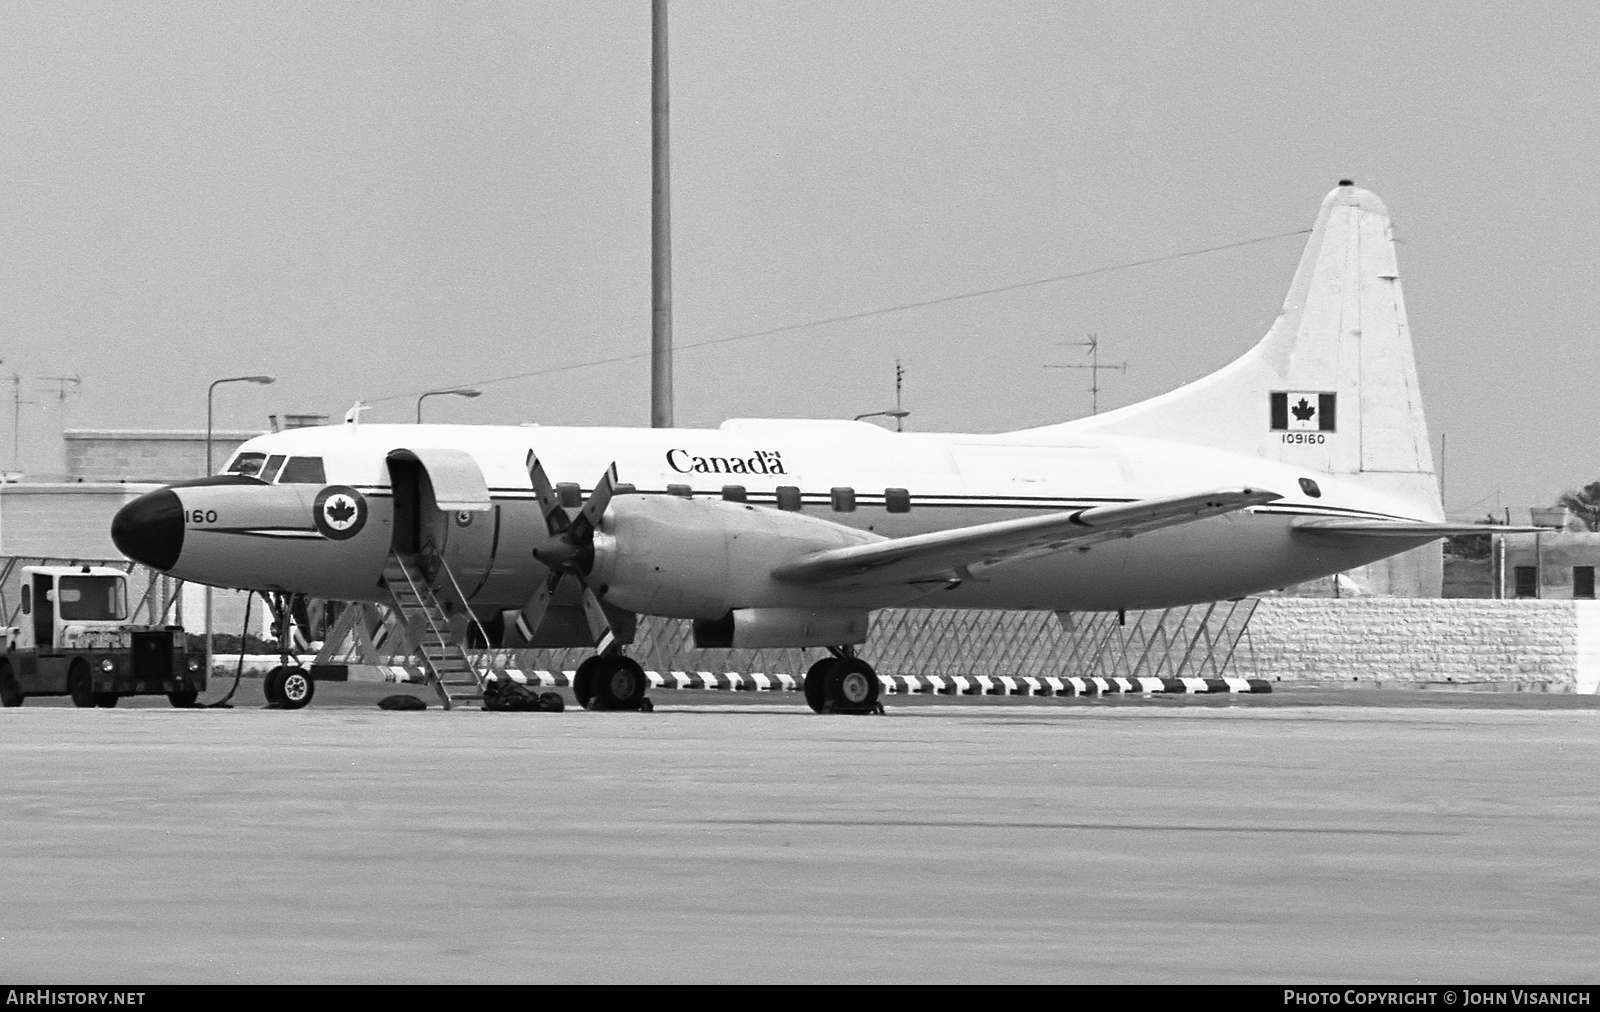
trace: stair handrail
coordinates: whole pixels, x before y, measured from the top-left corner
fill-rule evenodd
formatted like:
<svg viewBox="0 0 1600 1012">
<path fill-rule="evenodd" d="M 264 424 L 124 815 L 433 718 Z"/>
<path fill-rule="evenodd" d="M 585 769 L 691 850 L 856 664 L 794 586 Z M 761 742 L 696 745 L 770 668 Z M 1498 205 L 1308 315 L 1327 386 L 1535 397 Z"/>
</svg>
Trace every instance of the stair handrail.
<svg viewBox="0 0 1600 1012">
<path fill-rule="evenodd" d="M 450 643 L 449 637 L 443 633 L 433 619 L 433 613 L 437 608 L 437 601 L 426 587 L 419 587 L 416 580 L 411 575 L 410 568 L 399 552 L 391 551 L 391 557 L 396 563 L 418 601 L 424 605 L 421 609 L 424 618 L 432 632 L 443 642 Z M 432 667 L 421 642 L 414 645 L 417 652 L 424 665 Z M 397 608 L 398 615 L 404 616 L 404 609 Z M 435 607 L 429 608 L 426 603 L 431 600 Z M 423 590 L 427 590 L 426 598 Z M 436 671 L 434 675 L 437 680 Z"/>
<path fill-rule="evenodd" d="M 444 558 L 438 557 L 439 568 L 445 575 L 471 625 L 476 626 L 487 648 L 489 642 L 487 632 L 468 604 L 464 592 Z M 469 669 L 480 683 L 490 666 L 486 664 L 485 671 L 480 672 L 472 653 L 467 650 L 464 644 L 457 644 L 458 648 L 467 660 Z"/>
</svg>

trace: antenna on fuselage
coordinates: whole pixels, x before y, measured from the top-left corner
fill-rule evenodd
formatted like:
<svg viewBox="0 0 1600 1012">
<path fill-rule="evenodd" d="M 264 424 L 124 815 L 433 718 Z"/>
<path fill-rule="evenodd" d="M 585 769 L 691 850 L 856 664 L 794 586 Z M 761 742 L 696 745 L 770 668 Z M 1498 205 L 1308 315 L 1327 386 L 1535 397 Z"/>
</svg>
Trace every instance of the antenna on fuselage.
<svg viewBox="0 0 1600 1012">
<path fill-rule="evenodd" d="M 344 423 L 348 425 L 358 426 L 361 412 L 367 409 L 369 405 L 358 400 L 347 412 L 344 417 Z"/>
</svg>

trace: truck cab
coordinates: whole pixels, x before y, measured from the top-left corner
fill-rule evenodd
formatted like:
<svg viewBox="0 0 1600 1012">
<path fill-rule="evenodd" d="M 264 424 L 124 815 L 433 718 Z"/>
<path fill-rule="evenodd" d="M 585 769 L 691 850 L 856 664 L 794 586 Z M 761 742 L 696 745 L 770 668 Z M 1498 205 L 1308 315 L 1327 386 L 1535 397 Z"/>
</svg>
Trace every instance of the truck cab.
<svg viewBox="0 0 1600 1012">
<path fill-rule="evenodd" d="M 113 567 L 81 566 L 24 566 L 21 575 L 20 602 L 14 624 L 3 628 L 4 654 L 0 659 L 0 703 L 11 707 L 34 695 L 69 695 L 77 706 L 113 706 L 124 695 L 165 693 L 174 706 L 192 706 L 207 679 L 199 657 L 189 655 L 183 631 L 176 627 L 142 627 L 130 623 L 126 573 Z"/>
</svg>

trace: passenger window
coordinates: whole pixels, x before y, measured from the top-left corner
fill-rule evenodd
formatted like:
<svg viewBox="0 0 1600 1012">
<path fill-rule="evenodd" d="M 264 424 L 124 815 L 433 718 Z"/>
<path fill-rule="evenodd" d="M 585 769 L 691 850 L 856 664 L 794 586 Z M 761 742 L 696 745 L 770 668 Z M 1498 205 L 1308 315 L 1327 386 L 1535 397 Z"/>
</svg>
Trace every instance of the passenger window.
<svg viewBox="0 0 1600 1012">
<path fill-rule="evenodd" d="M 912 509 L 908 490 L 903 488 L 886 488 L 885 493 L 885 501 L 887 513 L 908 513 Z"/>
<path fill-rule="evenodd" d="M 238 474 L 257 478 L 267 455 L 259 452 L 247 452 L 238 454 L 227 469 L 226 473 Z"/>
<path fill-rule="evenodd" d="M 631 483 L 619 483 L 614 486 L 613 495 L 617 496 L 637 493 L 637 489 L 635 485 Z"/>
<path fill-rule="evenodd" d="M 855 493 L 853 488 L 847 487 L 833 487 L 831 491 L 831 501 L 832 509 L 836 512 L 853 512 L 856 508 Z"/>
<path fill-rule="evenodd" d="M 274 455 L 268 457 L 258 476 L 265 482 L 272 483 L 275 479 L 285 459 L 284 455 Z"/>
<path fill-rule="evenodd" d="M 800 491 L 797 486 L 778 486 L 776 490 L 777 507 L 781 510 L 790 511 L 800 511 L 802 507 Z"/>
<path fill-rule="evenodd" d="M 745 487 L 741 485 L 726 485 L 722 487 L 722 498 L 726 501 L 743 503 L 747 501 L 747 493 Z"/>
<path fill-rule="evenodd" d="M 686 498 L 692 498 L 692 490 L 690 486 L 686 484 L 669 484 L 666 490 L 669 495 Z"/>
<path fill-rule="evenodd" d="M 277 479 L 279 484 L 325 484 L 326 480 L 322 457 L 290 457 L 283 467 Z"/>
<path fill-rule="evenodd" d="M 583 505 L 581 493 L 581 487 L 576 483 L 565 482 L 556 484 L 555 488 L 559 503 L 562 507 L 573 508 L 578 508 Z"/>
</svg>

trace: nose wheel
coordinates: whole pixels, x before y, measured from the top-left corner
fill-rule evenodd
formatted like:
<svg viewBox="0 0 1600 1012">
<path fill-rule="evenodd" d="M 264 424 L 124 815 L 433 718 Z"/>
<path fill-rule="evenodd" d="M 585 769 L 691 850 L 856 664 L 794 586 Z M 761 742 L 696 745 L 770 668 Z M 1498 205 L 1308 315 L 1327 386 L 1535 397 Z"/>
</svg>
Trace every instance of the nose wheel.
<svg viewBox="0 0 1600 1012">
<path fill-rule="evenodd" d="M 312 701 L 315 683 L 305 669 L 296 665 L 279 665 L 269 672 L 263 682 L 263 693 L 268 703 L 275 708 L 290 709 L 302 708 Z"/>
<path fill-rule="evenodd" d="M 883 712 L 879 700 L 881 685 L 875 670 L 865 661 L 852 655 L 823 658 L 811 666 L 806 675 L 803 688 L 807 703 L 816 713 L 853 713 L 858 714 Z"/>
</svg>

